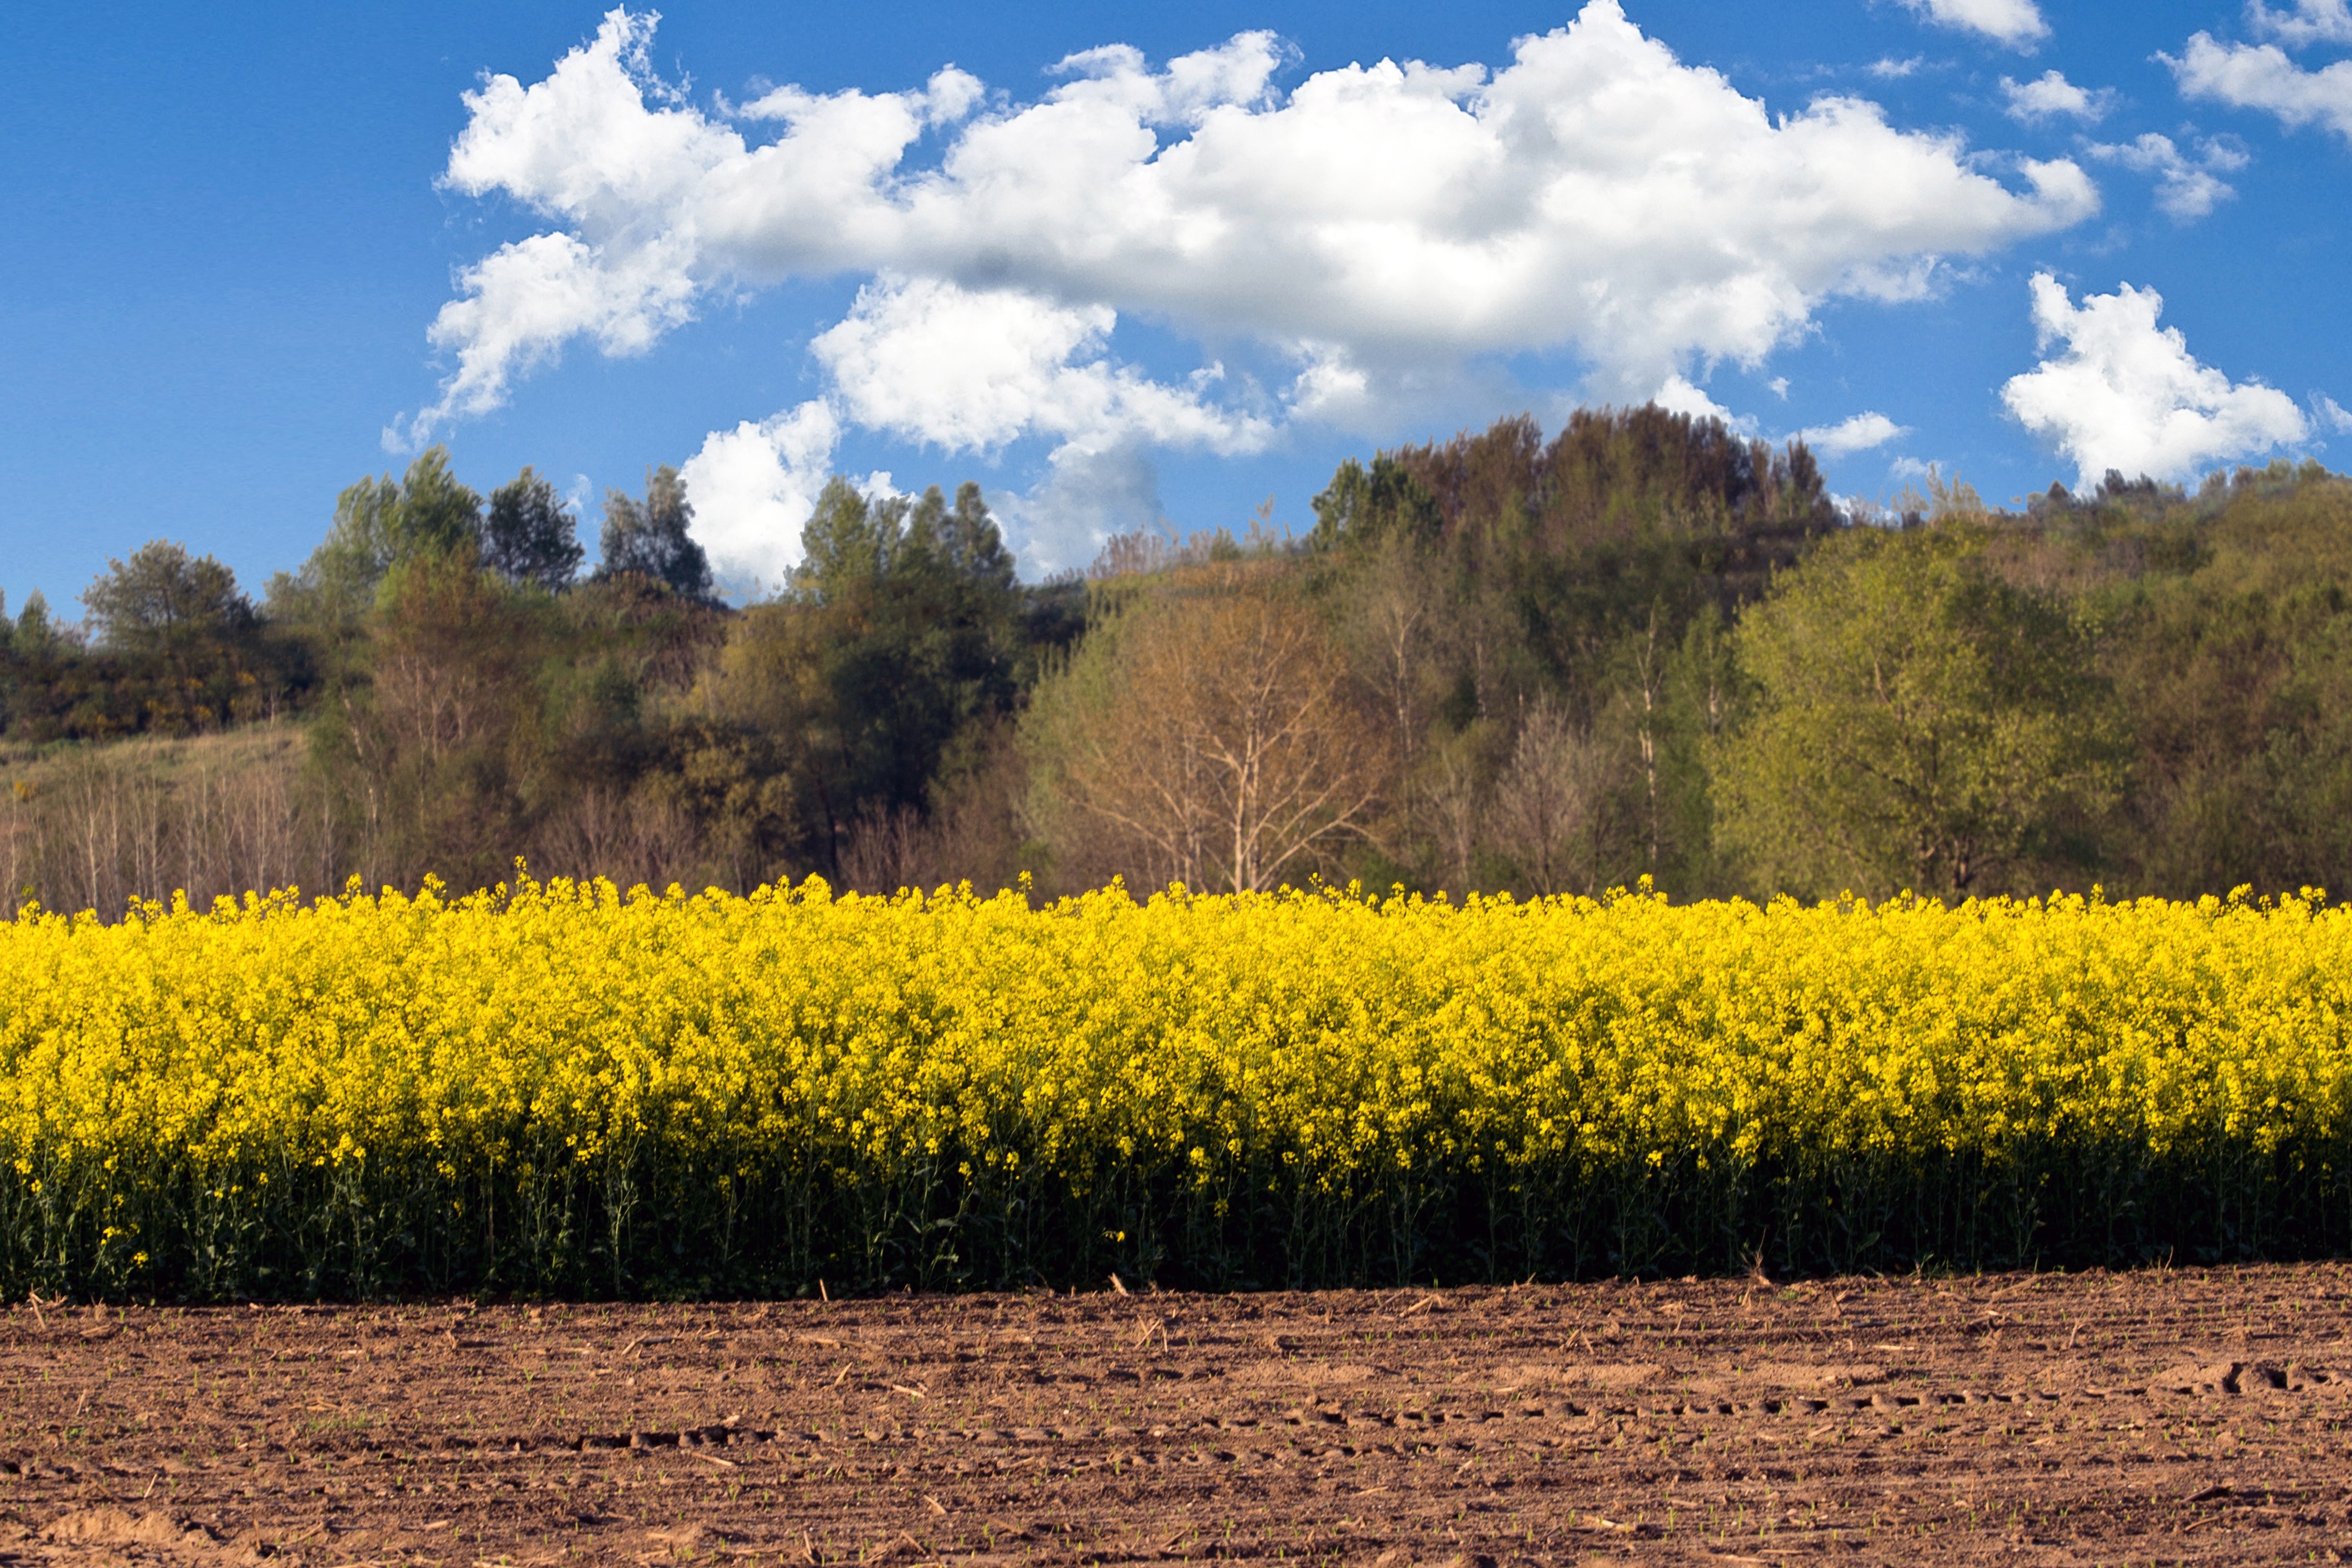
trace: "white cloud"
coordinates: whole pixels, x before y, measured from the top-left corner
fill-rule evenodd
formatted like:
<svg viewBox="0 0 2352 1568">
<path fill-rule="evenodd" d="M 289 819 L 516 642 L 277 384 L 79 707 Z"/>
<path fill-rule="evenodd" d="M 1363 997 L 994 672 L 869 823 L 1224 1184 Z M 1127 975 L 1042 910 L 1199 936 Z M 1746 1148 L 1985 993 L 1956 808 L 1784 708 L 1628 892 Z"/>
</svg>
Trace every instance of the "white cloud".
<svg viewBox="0 0 2352 1568">
<path fill-rule="evenodd" d="M 1293 382 L 1288 399 L 1293 415 L 1343 426 L 1360 419 L 1376 406 L 1378 400 L 1369 373 L 1352 362 L 1343 347 L 1308 343 L 1300 350 L 1307 362 Z"/>
<path fill-rule="evenodd" d="M 2087 89 L 2068 81 L 2060 71 L 2053 68 L 2023 84 L 2003 75 L 1999 84 L 2007 100 L 2005 111 L 2011 118 L 2027 122 L 2036 122 L 2062 116 L 2095 124 L 2109 111 L 2116 95 L 2113 89 Z"/>
<path fill-rule="evenodd" d="M 2186 223 L 2208 216 L 2221 201 L 2235 196 L 2235 189 L 2218 176 L 2216 171 L 2232 172 L 2244 167 L 2250 160 L 2242 151 L 2220 141 L 2200 141 L 2198 162 L 2190 162 L 2168 137 L 2149 132 L 2127 144 L 2094 144 L 2088 149 L 2093 156 L 2157 176 L 2157 205 L 2176 222 Z"/>
<path fill-rule="evenodd" d="M 1903 79 L 1916 73 L 1924 62 L 1924 57 L 1916 55 L 1899 59 L 1890 57 L 1881 58 L 1866 68 L 1871 76 L 1883 80 Z"/>
<path fill-rule="evenodd" d="M 2092 485 L 2108 469 L 2169 479 L 2188 477 L 2201 467 L 2308 437 L 2308 426 L 2294 401 L 2282 392 L 2255 384 L 2238 384 L 2192 357 L 2179 329 L 2158 326 L 2163 300 L 2155 291 L 2123 284 L 2114 295 L 2085 297 L 2078 308 L 2055 277 L 2042 272 L 2032 279 L 2032 315 L 2042 346 L 2063 340 L 2064 351 L 2004 384 L 2002 401 L 2021 421 L 2076 462 L 2081 485 Z"/>
<path fill-rule="evenodd" d="M 2099 195 L 2076 163 L 2017 161 L 2009 184 L 1954 135 L 1897 130 L 1867 100 L 1831 96 L 1780 115 L 1638 31 L 1614 0 L 1591 0 L 1569 27 L 1519 40 L 1506 66 L 1350 65 L 1275 88 L 1286 51 L 1271 35 L 1252 32 L 1155 68 L 1124 46 L 1072 56 L 1039 101 L 1010 104 L 960 70 L 903 92 L 773 90 L 741 107 L 694 108 L 648 69 L 652 19 L 619 11 L 537 83 L 497 75 L 473 93 L 444 181 L 453 191 L 511 196 L 549 224 L 463 273 L 432 334 L 456 367 L 412 431 L 499 405 L 521 377 L 583 336 L 606 353 L 640 353 L 715 292 L 732 298 L 789 278 L 846 274 L 869 280 L 851 315 L 813 344 L 840 416 L 956 449 L 993 448 L 1032 434 L 1096 453 L 1131 440 L 1234 452 L 1264 445 L 1291 418 L 1369 422 L 1403 397 L 1528 351 L 1569 353 L 1589 368 L 1587 395 L 1626 401 L 1727 359 L 1748 365 L 1804 333 L 1828 299 L 1916 300 L 1929 291 L 1940 257 L 1984 253 L 2091 216 Z M 1137 315 L 1187 337 L 1301 365 L 1294 383 L 1271 395 L 1208 363 L 1178 382 L 1147 378 L 1113 352 L 1119 321 Z"/>
<path fill-rule="evenodd" d="M 1028 494 L 992 494 L 987 498 L 1007 541 L 1027 570 L 1040 576 L 1087 565 L 1112 535 L 1166 528 L 1155 465 L 1139 444 L 1128 442 L 1097 452 L 1066 447 L 1055 452 L 1047 479 Z"/>
<path fill-rule="evenodd" d="M 1686 415 L 1694 418 L 1716 418 L 1736 431 L 1747 431 L 1754 423 L 1753 419 L 1741 417 L 1716 401 L 1702 388 L 1677 374 L 1667 378 L 1647 399 L 1667 411 Z"/>
<path fill-rule="evenodd" d="M 2022 47 L 2048 37 L 2050 29 L 2033 0 L 1904 0 L 1905 5 L 1935 23 L 1951 28 L 1972 31 L 2011 47 Z"/>
<path fill-rule="evenodd" d="M 505 403 L 513 378 L 554 359 L 565 341 L 587 335 L 610 357 L 643 353 L 666 331 L 689 319 L 696 286 L 680 265 L 686 249 L 671 239 L 610 254 L 569 234 L 542 234 L 506 245 L 462 272 L 458 279 L 463 294 L 442 306 L 426 334 L 435 346 L 457 351 L 457 369 L 444 384 L 438 400 L 386 438 L 410 447 L 424 446 L 436 426 L 457 416 L 483 414 Z"/>
<path fill-rule="evenodd" d="M 1181 387 L 1158 383 L 1110 360 L 1102 351 L 1116 324 L 1116 313 L 1106 306 L 1066 307 L 1011 289 L 966 289 L 948 281 L 886 277 L 862 289 L 847 318 L 815 339 L 812 351 L 831 374 L 845 410 L 855 423 L 962 451 L 985 451 L 1033 433 L 1055 439 L 1048 477 L 1031 492 L 991 497 L 1009 545 L 1034 575 L 1084 566 L 1112 533 L 1157 527 L 1164 521 L 1149 447 L 1195 448 L 1232 455 L 1261 448 L 1276 432 L 1266 418 L 1222 407 L 1208 399 L 1218 377 L 1213 366 Z M 1344 368 L 1322 362 L 1300 378 L 1321 376 L 1338 392 L 1351 384 Z"/>
<path fill-rule="evenodd" d="M 2352 435 L 2352 411 L 2348 411 L 2326 394 L 2315 392 L 2308 397 L 2316 422 L 2335 434 Z"/>
<path fill-rule="evenodd" d="M 2316 42 L 2352 43 L 2352 5 L 2346 0 L 2296 0 L 2291 10 L 2273 10 L 2261 0 L 2250 0 L 2249 17 L 2257 31 L 2298 47 Z"/>
<path fill-rule="evenodd" d="M 2183 95 L 2268 111 L 2290 128 L 2320 123 L 2352 141 L 2352 60 L 2338 61 L 2319 70 L 2307 70 L 2294 64 L 2277 45 L 2223 44 L 2201 31 L 2190 37 L 2182 58 L 2160 56 L 2173 70 Z"/>
<path fill-rule="evenodd" d="M 1074 78 L 1034 104 L 976 117 L 955 132 L 937 170 L 901 174 L 898 164 L 930 119 L 932 94 L 771 94 L 761 105 L 787 125 L 780 140 L 754 146 L 734 127 L 657 100 L 635 69 L 647 24 L 618 14 L 539 84 L 499 77 L 467 99 L 473 116 L 452 155 L 447 183 L 473 195 L 500 190 L 570 226 L 576 260 L 633 279 L 657 268 L 669 287 L 579 291 L 578 331 L 603 331 L 614 298 L 674 302 L 721 285 L 845 268 L 1017 289 L 1066 305 L 1148 311 L 1195 331 L 1340 346 L 1365 370 L 1424 356 L 1572 346 L 1598 363 L 1616 392 L 1654 385 L 1696 358 L 1754 359 L 1803 329 L 1822 299 L 1870 289 L 1921 257 L 1983 251 L 2089 216 L 2097 196 L 2073 163 L 2029 165 L 2024 195 L 1984 175 L 1954 139 L 1895 130 L 1874 104 L 1832 97 L 1777 121 L 1712 70 L 1685 66 L 1627 22 L 1613 0 L 1594 0 L 1570 27 L 1519 42 L 1513 63 L 1496 72 L 1386 63 L 1320 72 L 1276 102 L 1265 85 L 1278 54 L 1261 34 L 1149 73 L 1132 51 L 1105 49 L 1067 62 Z M 517 331 L 503 296 L 448 318 L 466 389 L 491 396 L 562 335 L 547 306 Z"/>
<path fill-rule="evenodd" d="M 801 557 L 802 533 L 828 475 L 841 426 L 830 404 L 818 398 L 761 422 L 743 421 L 731 430 L 712 432 L 680 470 L 695 514 L 690 532 L 709 552 L 717 575 L 732 587 L 778 587 Z"/>
<path fill-rule="evenodd" d="M 848 317 L 814 340 L 813 352 L 830 372 L 854 421 L 957 450 L 985 450 L 1035 432 L 1094 451 L 1133 438 L 1231 454 L 1258 449 L 1274 432 L 1265 419 L 1216 406 L 1204 397 L 1218 377 L 1214 366 L 1195 375 L 1188 387 L 1171 386 L 1114 363 L 1101 353 L 1118 318 L 1108 305 L 1067 307 L 1014 289 L 970 289 L 939 279 L 887 277 L 862 289 Z"/>
<path fill-rule="evenodd" d="M 1910 432 L 1907 427 L 1899 426 L 1887 416 L 1875 411 L 1866 411 L 1828 426 L 1807 427 L 1798 433 L 1809 447 L 1834 459 L 1878 447 Z"/>
</svg>

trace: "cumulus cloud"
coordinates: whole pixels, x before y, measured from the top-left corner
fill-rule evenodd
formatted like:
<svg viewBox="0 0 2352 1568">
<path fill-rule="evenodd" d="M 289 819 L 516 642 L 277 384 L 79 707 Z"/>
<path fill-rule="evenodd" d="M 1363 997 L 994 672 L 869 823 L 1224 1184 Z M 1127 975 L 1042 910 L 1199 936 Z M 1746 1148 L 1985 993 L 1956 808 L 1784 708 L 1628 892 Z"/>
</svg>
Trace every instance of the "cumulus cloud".
<svg viewBox="0 0 2352 1568">
<path fill-rule="evenodd" d="M 2150 132 L 2125 144 L 2094 144 L 2088 149 L 2093 156 L 2157 177 L 2157 205 L 2176 222 L 2188 223 L 2209 215 L 2221 201 L 2235 196 L 2235 189 L 2220 177 L 2220 173 L 2233 172 L 2245 166 L 2250 160 L 2242 150 L 2212 139 L 2200 142 L 2195 162 L 2185 155 L 2169 137 Z"/>
<path fill-rule="evenodd" d="M 2163 300 L 2156 291 L 2124 284 L 2111 296 L 2086 296 L 2078 307 L 2054 276 L 2042 272 L 2032 280 L 2032 315 L 2042 348 L 2063 342 L 2064 350 L 2004 384 L 2001 398 L 2012 414 L 2078 464 L 2080 484 L 2091 485 L 2108 469 L 2167 479 L 2186 478 L 2204 466 L 2307 438 L 2310 430 L 2300 409 L 2287 395 L 2259 384 L 2239 383 L 2192 357 L 2179 329 L 2158 326 Z"/>
<path fill-rule="evenodd" d="M 1288 395 L 1293 415 L 1339 425 L 1358 423 L 1381 401 L 1369 374 L 1351 360 L 1343 347 L 1326 344 L 1301 345 L 1300 352 L 1307 363 L 1295 378 Z"/>
<path fill-rule="evenodd" d="M 2160 56 L 2172 69 L 2183 96 L 2268 111 L 2291 129 L 2320 123 L 2352 142 L 2352 60 L 2341 60 L 2315 71 L 2298 66 L 2275 44 L 2251 45 L 2221 42 L 2201 31 L 2190 37 L 2182 58 Z"/>
<path fill-rule="evenodd" d="M 2352 435 L 2352 411 L 2348 411 L 2325 393 L 2313 392 L 2309 399 L 2315 420 L 2323 427 L 2335 434 Z"/>
<path fill-rule="evenodd" d="M 645 353 L 666 331 L 689 319 L 696 285 L 681 265 L 687 251 L 674 241 L 658 242 L 611 254 L 570 234 L 541 234 L 503 247 L 459 274 L 460 297 L 443 305 L 427 331 L 435 347 L 454 351 L 458 363 L 436 402 L 409 421 L 399 445 L 422 446 L 434 427 L 454 416 L 483 414 L 505 403 L 513 379 L 555 358 L 562 344 L 573 337 L 590 337 L 606 355 L 617 357 Z"/>
<path fill-rule="evenodd" d="M 2352 5 L 2346 0 L 2299 0 L 2288 10 L 2274 10 L 2260 0 L 2250 0 L 2249 17 L 2256 31 L 2298 47 L 2315 43 L 2352 43 Z"/>
<path fill-rule="evenodd" d="M 779 586 L 801 557 L 802 533 L 828 476 L 841 426 L 831 404 L 817 398 L 761 422 L 745 420 L 730 430 L 712 432 L 680 470 L 695 511 L 694 533 L 709 552 L 718 577 L 736 587 Z"/>
<path fill-rule="evenodd" d="M 1695 418 L 1715 418 L 1736 429 L 1748 423 L 1717 402 L 1705 390 L 1678 374 L 1667 378 L 1647 399 L 1670 412 L 1686 415 Z"/>
<path fill-rule="evenodd" d="M 899 169 L 942 96 L 968 109 L 967 86 L 889 95 L 773 93 L 758 106 L 787 127 L 778 140 L 751 145 L 738 129 L 654 95 L 640 68 L 649 22 L 617 13 L 539 84 L 499 76 L 474 94 L 446 179 L 465 193 L 504 192 L 567 226 L 576 263 L 669 282 L 657 295 L 637 283 L 589 295 L 574 331 L 602 331 L 618 300 L 658 299 L 666 314 L 709 288 L 821 271 L 888 271 L 1155 315 L 1206 331 L 1341 346 L 1362 367 L 1412 356 L 1571 346 L 1599 363 L 1620 391 L 1645 390 L 1699 357 L 1755 358 L 1802 329 L 1821 299 L 1917 275 L 1906 264 L 1936 254 L 1980 252 L 2089 216 L 2096 194 L 2072 163 L 2025 165 L 2022 194 L 1986 176 L 1954 139 L 1893 129 L 1874 104 L 1832 97 L 1778 121 L 1712 70 L 1686 66 L 1626 20 L 1613 0 L 1594 0 L 1571 26 L 1524 41 L 1500 71 L 1382 63 L 1315 74 L 1277 102 L 1267 85 L 1280 51 L 1257 33 L 1150 72 L 1133 50 L 1102 49 L 1064 62 L 1068 80 L 1037 103 L 973 119 L 955 132 L 935 170 Z M 483 300 L 443 333 L 470 386 L 496 386 L 561 337 L 550 305 L 511 330 L 501 300 Z"/>
<path fill-rule="evenodd" d="M 2047 37 L 2051 30 L 2033 0 L 1904 0 L 1906 6 L 1938 25 L 1956 29 L 1972 31 L 2011 47 L 2022 48 Z"/>
<path fill-rule="evenodd" d="M 451 191 L 514 198 L 548 226 L 467 268 L 432 331 L 455 367 L 410 434 L 493 407 L 577 338 L 614 354 L 643 352 L 715 292 L 729 299 L 796 276 L 863 276 L 857 306 L 812 344 L 839 417 L 952 449 L 990 449 L 1034 435 L 1084 456 L 1138 443 L 1233 453 L 1262 447 L 1293 419 L 1372 422 L 1401 395 L 1526 351 L 1566 352 L 1588 368 L 1587 395 L 1630 401 L 1727 359 L 1750 365 L 1807 331 L 1822 302 L 1840 296 L 1906 301 L 1930 291 L 1941 257 L 1983 254 L 2095 213 L 2097 190 L 2074 161 L 1991 163 L 1950 134 L 1899 130 L 1871 101 L 1832 95 L 1780 115 L 1638 31 L 1614 0 L 1591 0 L 1568 27 L 1520 40 L 1505 66 L 1359 63 L 1276 87 L 1287 51 L 1271 34 L 1249 33 L 1156 67 L 1125 46 L 1072 55 L 1037 101 L 1010 102 L 953 68 L 901 92 L 773 90 L 740 106 L 695 107 L 649 69 L 653 18 L 617 11 L 539 81 L 496 75 L 473 93 L 444 179 Z M 1172 380 L 1146 376 L 1116 352 L 1119 321 L 1135 316 L 1199 342 L 1235 345 L 1299 368 L 1286 386 L 1224 374 L 1213 357 Z M 1937 0 L 1937 8 L 2012 38 L 2042 26 L 2024 0 Z M 738 429 L 713 437 L 745 461 L 758 454 Z"/>
<path fill-rule="evenodd" d="M 2021 83 L 2004 75 L 1999 84 L 2006 100 L 2005 113 L 2021 121 L 2036 122 L 2063 116 L 2094 124 L 2110 111 L 2115 95 L 2113 89 L 2088 89 L 2068 81 L 2059 70 L 2053 68 L 2031 81 Z"/>
<path fill-rule="evenodd" d="M 1832 426 L 1809 427 L 1799 432 L 1800 437 L 1813 449 L 1833 458 L 1876 447 L 1910 432 L 1881 413 L 1867 410 Z"/>
<path fill-rule="evenodd" d="M 889 277 L 862 289 L 848 317 L 814 340 L 813 352 L 829 371 L 854 421 L 957 450 L 984 450 L 1032 433 L 1052 436 L 1090 451 L 1131 439 L 1235 454 L 1261 448 L 1274 432 L 1265 418 L 1213 405 L 1205 396 L 1221 376 L 1216 366 L 1206 367 L 1183 386 L 1162 384 L 1102 356 L 1117 314 L 1106 305 L 1064 306 L 1014 289 L 969 289 L 940 279 Z"/>
<path fill-rule="evenodd" d="M 1112 535 L 1168 529 L 1155 466 L 1140 444 L 1127 442 L 1097 452 L 1065 447 L 1053 453 L 1046 479 L 1028 493 L 992 494 L 987 498 L 1009 545 L 1030 571 L 1041 575 L 1086 567 Z"/>
</svg>

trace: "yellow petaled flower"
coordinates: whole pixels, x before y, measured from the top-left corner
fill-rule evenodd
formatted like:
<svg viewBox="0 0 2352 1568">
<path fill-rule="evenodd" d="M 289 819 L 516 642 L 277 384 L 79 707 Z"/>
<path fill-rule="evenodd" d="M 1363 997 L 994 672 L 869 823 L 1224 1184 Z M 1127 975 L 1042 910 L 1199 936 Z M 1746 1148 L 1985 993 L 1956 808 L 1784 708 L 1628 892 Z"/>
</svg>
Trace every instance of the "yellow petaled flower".
<svg viewBox="0 0 2352 1568">
<path fill-rule="evenodd" d="M 737 897 L 524 879 L 489 893 L 147 904 L 121 924 L 34 912 L 0 930 L 0 1284 L 219 1297 L 489 1288 L 597 1291 L 789 1289 L 816 1279 L 949 1286 L 1123 1269 L 1211 1284 L 1735 1267 L 1757 1247 L 1794 1267 L 2226 1256 L 2341 1248 L 2352 1240 L 2352 915 L 2313 894 L 2274 900 L 1672 904 L 1644 892 L 1592 900 L 1368 898 L 1358 889 L 1230 897 L 1107 891 L 1034 909 L 1021 893 L 836 898 L 821 881 Z"/>
</svg>

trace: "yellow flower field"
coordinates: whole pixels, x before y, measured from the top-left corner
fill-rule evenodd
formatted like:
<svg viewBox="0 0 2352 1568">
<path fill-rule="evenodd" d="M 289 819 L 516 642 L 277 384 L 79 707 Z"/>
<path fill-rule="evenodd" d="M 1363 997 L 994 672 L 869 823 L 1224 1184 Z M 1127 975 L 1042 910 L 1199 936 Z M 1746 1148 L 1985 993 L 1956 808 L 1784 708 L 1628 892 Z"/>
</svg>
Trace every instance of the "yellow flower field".
<svg viewBox="0 0 2352 1568">
<path fill-rule="evenodd" d="M 640 1294 L 1098 1280 L 1274 1284 L 1696 1269 L 2128 1261 L 2335 1251 L 2352 1242 L 2352 913 L 2310 896 L 2269 901 L 1673 905 L 1657 897 L 1455 903 L 1333 892 L 1133 900 L 1115 889 L 1034 910 L 1023 894 L 835 898 L 823 885 L 691 897 L 527 879 L 475 896 L 264 898 L 207 910 L 147 906 L 119 924 L 29 910 L 0 934 L 0 1289 L 213 1298 L 462 1289 Z"/>
</svg>

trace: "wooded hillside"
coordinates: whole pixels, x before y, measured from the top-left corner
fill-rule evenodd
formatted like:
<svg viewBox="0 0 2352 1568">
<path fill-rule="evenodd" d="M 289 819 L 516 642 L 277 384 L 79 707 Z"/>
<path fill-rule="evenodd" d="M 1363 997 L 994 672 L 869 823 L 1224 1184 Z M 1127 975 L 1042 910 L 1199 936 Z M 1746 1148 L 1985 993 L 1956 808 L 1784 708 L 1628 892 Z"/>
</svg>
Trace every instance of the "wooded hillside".
<svg viewBox="0 0 2352 1568">
<path fill-rule="evenodd" d="M 36 596 L 0 624 L 0 703 L 12 789 L 0 798 L 0 868 L 19 898 L 113 912 L 131 895 L 497 879 L 524 856 L 537 873 L 737 889 L 814 873 L 855 888 L 976 884 L 1266 887 L 1318 876 L 1424 889 L 1596 892 L 1647 876 L 1675 896 L 1922 892 L 1946 897 L 2104 885 L 2111 896 L 2352 887 L 2352 483 L 2311 463 L 2217 475 L 2196 494 L 2115 474 L 2093 495 L 2052 491 L 2011 513 L 1938 479 L 1885 513 L 1841 510 L 1801 443 L 1778 448 L 1649 406 L 1579 414 L 1549 438 L 1528 418 L 1340 466 L 1303 535 L 1244 530 L 1115 538 L 1084 576 L 1022 584 L 976 484 L 877 500 L 835 480 L 806 529 L 804 563 L 777 595 L 739 609 L 717 600 L 673 469 L 604 503 L 599 569 L 583 577 L 575 518 L 530 469 L 485 497 L 456 480 L 442 452 L 345 491 L 320 549 L 252 600 L 218 563 L 160 541 L 113 564 L 70 624 Z"/>
</svg>

